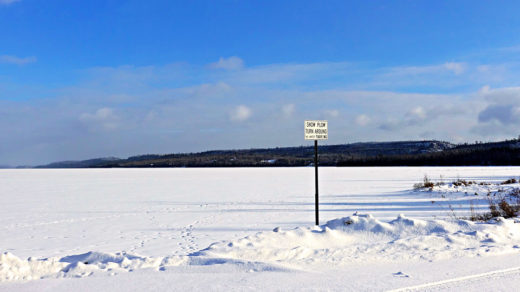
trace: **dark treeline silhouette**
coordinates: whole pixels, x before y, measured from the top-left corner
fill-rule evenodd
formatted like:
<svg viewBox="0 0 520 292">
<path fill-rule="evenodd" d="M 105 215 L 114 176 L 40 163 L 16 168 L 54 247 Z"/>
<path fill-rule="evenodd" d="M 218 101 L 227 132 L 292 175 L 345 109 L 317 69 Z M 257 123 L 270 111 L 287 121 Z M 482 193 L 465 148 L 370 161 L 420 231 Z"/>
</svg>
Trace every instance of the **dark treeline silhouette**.
<svg viewBox="0 0 520 292">
<path fill-rule="evenodd" d="M 461 148 L 446 150 L 441 152 L 412 155 L 374 156 L 376 157 L 352 158 L 343 160 L 338 162 L 337 166 L 499 166 L 520 165 L 520 149 L 507 147 L 495 147 L 493 148 Z"/>
<path fill-rule="evenodd" d="M 335 145 L 324 145 L 319 148 L 319 160 L 321 166 L 459 166 L 520 165 L 520 140 L 514 139 L 499 142 L 464 144 L 455 145 L 447 142 L 437 141 L 412 141 L 359 143 Z M 63 161 L 42 166 L 38 168 L 78 168 L 127 167 L 273 167 L 312 166 L 314 151 L 313 146 L 301 146 L 299 147 L 288 147 L 257 149 L 233 150 L 220 150 L 195 153 L 168 154 L 164 155 L 149 154 L 130 157 L 126 159 L 112 158 L 101 158 L 82 161 Z"/>
</svg>

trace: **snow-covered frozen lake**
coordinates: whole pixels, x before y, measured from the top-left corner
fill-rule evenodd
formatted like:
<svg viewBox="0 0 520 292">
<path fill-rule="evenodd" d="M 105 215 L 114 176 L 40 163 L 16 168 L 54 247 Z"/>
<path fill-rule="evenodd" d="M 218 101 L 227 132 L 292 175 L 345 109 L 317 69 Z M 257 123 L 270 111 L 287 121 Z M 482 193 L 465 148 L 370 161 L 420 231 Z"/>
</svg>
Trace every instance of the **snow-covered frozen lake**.
<svg viewBox="0 0 520 292">
<path fill-rule="evenodd" d="M 485 195 L 462 192 L 441 195 L 435 192 L 414 191 L 412 187 L 426 176 L 435 181 L 462 179 L 499 182 L 520 175 L 519 167 L 468 167 L 324 168 L 320 169 L 320 225 L 334 219 L 350 216 L 355 212 L 374 216 L 354 216 L 353 228 L 362 232 L 348 233 L 333 223 L 314 229 L 314 168 L 219 168 L 197 169 L 142 169 L 0 170 L 0 253 L 0 290 L 12 291 L 57 290 L 182 290 L 189 289 L 230 290 L 297 290 L 301 289 L 364 290 L 386 290 L 423 285 L 415 288 L 458 290 L 461 286 L 466 289 L 501 288 L 507 290 L 520 280 L 520 225 L 508 220 L 499 226 L 470 225 L 453 219 L 453 211 L 458 216 L 468 215 L 468 206 L 473 205 L 477 211 L 488 211 Z M 387 231 L 361 230 L 363 226 L 373 226 Z"/>
</svg>

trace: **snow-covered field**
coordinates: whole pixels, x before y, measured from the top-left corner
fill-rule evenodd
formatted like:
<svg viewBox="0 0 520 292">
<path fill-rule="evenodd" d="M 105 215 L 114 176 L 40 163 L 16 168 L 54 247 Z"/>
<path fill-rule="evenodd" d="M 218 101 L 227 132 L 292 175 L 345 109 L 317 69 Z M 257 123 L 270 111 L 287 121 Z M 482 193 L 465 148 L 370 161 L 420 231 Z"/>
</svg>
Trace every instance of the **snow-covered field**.
<svg viewBox="0 0 520 292">
<path fill-rule="evenodd" d="M 398 168 L 320 168 L 320 227 L 314 227 L 314 168 L 134 169 L 30 170 L 0 170 L 0 291 L 129 291 L 200 290 L 400 290 L 493 290 L 514 291 L 520 281 L 520 220 L 505 219 L 484 223 L 476 223 L 454 218 L 469 215 L 469 205 L 479 212 L 488 211 L 487 193 L 502 187 L 497 185 L 475 185 L 464 187 L 442 186 L 431 191 L 413 190 L 413 185 L 423 180 L 424 174 L 435 182 L 442 180 L 447 183 L 460 178 L 480 182 L 499 182 L 520 176 L 520 168 L 511 167 L 425 168 L 402 167 Z M 515 183 L 506 187 L 520 187 Z"/>
</svg>

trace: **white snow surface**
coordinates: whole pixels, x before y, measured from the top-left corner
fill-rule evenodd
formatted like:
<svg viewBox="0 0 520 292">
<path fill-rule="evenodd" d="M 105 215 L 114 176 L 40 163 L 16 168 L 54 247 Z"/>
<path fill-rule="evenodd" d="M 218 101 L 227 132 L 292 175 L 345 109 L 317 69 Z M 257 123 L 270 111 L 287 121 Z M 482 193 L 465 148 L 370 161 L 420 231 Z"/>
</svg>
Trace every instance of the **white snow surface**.
<svg viewBox="0 0 520 292">
<path fill-rule="evenodd" d="M 0 290 L 11 291 L 50 290 L 54 291 L 199 290 L 399 290 L 478 290 L 487 289 L 511 291 L 520 280 L 520 220 L 499 218 L 484 222 L 473 222 L 453 217 L 468 215 L 470 204 L 478 212 L 487 211 L 487 195 L 501 188 L 516 188 L 518 184 L 500 186 L 500 182 L 510 178 L 518 178 L 520 168 L 513 167 L 401 168 L 320 168 L 320 226 L 314 226 L 314 168 L 159 169 L 6 170 L 0 170 L 0 253 Z M 434 181 L 464 179 L 496 184 L 454 187 L 448 183 L 429 191 L 413 189 L 413 183 L 421 182 L 424 174 Z"/>
</svg>

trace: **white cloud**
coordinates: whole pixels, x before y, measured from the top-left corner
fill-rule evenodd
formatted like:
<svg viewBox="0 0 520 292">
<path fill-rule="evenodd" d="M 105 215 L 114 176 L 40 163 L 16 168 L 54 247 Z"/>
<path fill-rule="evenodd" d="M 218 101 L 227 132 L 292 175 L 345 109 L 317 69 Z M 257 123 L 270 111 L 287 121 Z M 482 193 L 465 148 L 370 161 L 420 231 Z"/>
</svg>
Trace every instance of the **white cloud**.
<svg viewBox="0 0 520 292">
<path fill-rule="evenodd" d="M 489 101 L 493 103 L 502 104 L 520 104 L 520 87 L 510 87 L 493 89 L 488 86 L 485 86 L 479 90 L 479 94 Z"/>
<path fill-rule="evenodd" d="M 477 134 L 482 137 L 491 138 L 494 140 L 515 137 L 518 135 L 517 127 L 515 125 L 511 126 L 506 126 L 498 120 L 493 119 L 488 121 L 484 123 L 479 123 L 470 129 L 468 132 Z"/>
<path fill-rule="evenodd" d="M 285 85 L 292 83 L 303 82 L 311 79 L 313 83 L 317 82 L 317 77 L 324 79 L 333 76 L 344 76 L 347 74 L 352 74 L 351 63 L 339 62 L 334 63 L 330 62 L 324 62 L 322 63 L 288 64 L 272 64 L 247 68 L 238 72 L 231 72 L 226 76 L 222 76 L 229 82 L 243 84 L 277 84 L 286 83 Z"/>
<path fill-rule="evenodd" d="M 484 95 L 490 92 L 491 88 L 489 85 L 484 85 L 486 86 L 481 87 L 478 92 L 479 94 Z"/>
<path fill-rule="evenodd" d="M 18 2 L 21 0 L 0 0 L 0 5 L 8 5 L 12 3 Z"/>
<path fill-rule="evenodd" d="M 199 96 L 208 97 L 229 93 L 232 89 L 232 87 L 225 83 L 221 82 L 220 82 L 216 84 L 202 84 L 191 87 L 185 89 L 185 92 L 193 96 Z"/>
<path fill-rule="evenodd" d="M 365 126 L 369 124 L 371 120 L 370 117 L 364 114 L 360 114 L 362 115 L 358 115 L 355 120 L 355 123 L 360 126 Z"/>
<path fill-rule="evenodd" d="M 394 118 L 388 118 L 387 120 L 380 124 L 378 128 L 382 130 L 388 131 L 392 132 L 397 130 L 402 129 L 402 123 L 401 123 Z"/>
<path fill-rule="evenodd" d="M 478 120 L 485 123 L 495 120 L 505 125 L 511 124 L 515 124 L 517 125 L 520 121 L 520 107 L 508 104 L 504 105 L 496 104 L 492 104 L 487 107 L 483 111 L 479 113 Z"/>
<path fill-rule="evenodd" d="M 493 137 L 494 139 L 507 138 L 518 135 L 518 125 L 520 122 L 520 87 L 491 88 L 489 85 L 485 85 L 476 93 L 477 97 L 483 99 L 482 106 L 477 114 L 477 118 L 478 124 L 473 126 L 469 131 L 485 137 Z"/>
<path fill-rule="evenodd" d="M 100 128 L 103 130 L 114 130 L 118 127 L 117 122 L 118 117 L 114 113 L 114 111 L 110 108 L 105 107 L 98 109 L 94 114 L 88 113 L 84 113 L 80 115 L 79 120 L 86 124 L 91 130 L 94 130 Z"/>
<path fill-rule="evenodd" d="M 418 66 L 403 66 L 388 68 L 386 74 L 385 72 L 382 76 L 387 78 L 390 77 L 419 76 L 417 75 L 441 75 L 447 73 L 452 73 L 456 75 L 460 75 L 466 71 L 467 65 L 466 63 L 458 62 L 447 62 L 443 64 L 434 65 Z"/>
<path fill-rule="evenodd" d="M 7 133 L 0 148 L 0 162 L 16 164 L 16 160 L 62 160 L 66 158 L 88 158 L 109 155 L 123 156 L 150 153 L 184 152 L 246 147 L 266 147 L 300 144 L 300 121 L 316 115 L 333 119 L 335 135 L 331 133 L 329 144 L 338 143 L 363 141 L 435 138 L 451 141 L 475 141 L 485 135 L 495 140 L 516 130 L 520 105 L 520 88 L 504 87 L 487 78 L 471 83 L 473 90 L 458 86 L 455 95 L 448 87 L 439 89 L 438 84 L 472 77 L 471 69 L 457 77 L 458 65 L 440 63 L 431 75 L 389 77 L 377 86 L 359 85 L 360 80 L 370 82 L 388 72 L 391 68 L 361 70 L 351 63 L 324 63 L 307 64 L 275 64 L 245 68 L 239 71 L 209 70 L 187 64 L 173 64 L 162 66 L 127 66 L 86 69 L 84 78 L 73 86 L 62 88 L 45 88 L 41 95 L 51 97 L 13 103 L 7 107 L 0 97 L 0 135 Z M 16 87 L 9 88 L 2 84 L 1 94 L 15 92 Z M 273 124 L 280 128 L 279 135 L 271 137 Z M 41 123 L 34 123 L 22 117 L 33 116 Z M 178 130 L 185 131 L 183 135 L 171 135 Z M 414 83 L 429 82 L 426 88 Z M 349 79 L 359 72 L 363 75 L 356 79 Z M 229 130 L 230 120 L 238 123 Z M 23 151 L 21 145 L 32 145 Z M 45 151 L 41 150 L 42 144 L 48 145 Z M 254 118 L 255 126 L 247 122 Z M 468 67 L 476 72 L 477 66 Z M 416 71 L 426 72 L 423 68 Z"/>
<path fill-rule="evenodd" d="M 283 112 L 284 116 L 289 117 L 293 114 L 295 109 L 295 105 L 293 104 L 287 104 L 282 107 L 282 114 Z"/>
<path fill-rule="evenodd" d="M 492 68 L 490 65 L 480 65 L 476 67 L 477 71 L 481 73 L 485 73 L 489 72 Z"/>
<path fill-rule="evenodd" d="M 36 62 L 37 60 L 37 58 L 33 56 L 23 58 L 15 56 L 9 55 L 1 55 L 0 58 L 0 63 L 12 64 L 19 65 L 23 65 Z"/>
<path fill-rule="evenodd" d="M 410 119 L 417 120 L 424 120 L 426 117 L 426 113 L 422 106 L 418 106 L 413 108 L 409 111 L 408 111 L 407 115 Z"/>
<path fill-rule="evenodd" d="M 455 104 L 445 103 L 441 104 L 437 104 L 428 108 L 428 110 L 425 110 L 425 114 L 427 118 L 434 119 L 443 116 L 453 116 L 462 115 L 467 113 L 473 111 L 473 109 L 467 105 L 463 106 Z"/>
<path fill-rule="evenodd" d="M 227 58 L 225 58 L 221 57 L 217 62 L 209 64 L 209 67 L 213 69 L 236 70 L 238 70 L 243 68 L 244 67 L 244 63 L 242 59 L 238 57 L 234 56 L 231 57 Z"/>
<path fill-rule="evenodd" d="M 237 121 L 239 122 L 244 121 L 250 118 L 252 114 L 252 113 L 251 109 L 244 105 L 238 105 L 230 115 L 230 119 L 233 121 Z"/>
<path fill-rule="evenodd" d="M 325 113 L 327 116 L 335 118 L 339 116 L 339 111 L 337 110 L 325 110 Z"/>
<path fill-rule="evenodd" d="M 459 75 L 463 73 L 466 69 L 466 65 L 465 63 L 455 62 L 448 62 L 444 64 L 444 68 L 448 70 L 453 72 L 454 74 Z"/>
</svg>

